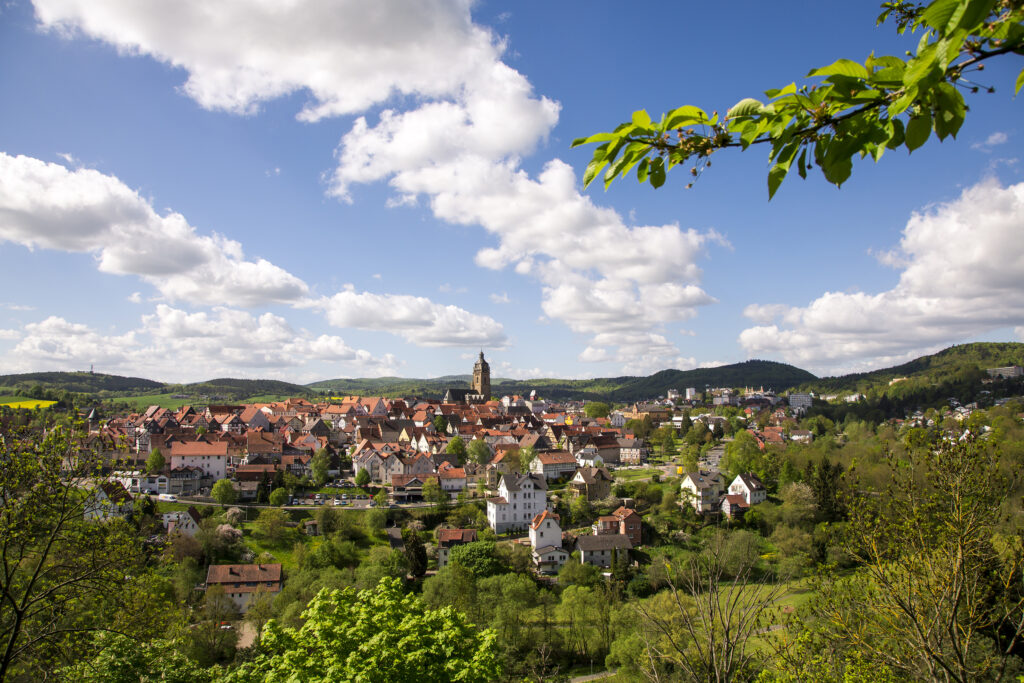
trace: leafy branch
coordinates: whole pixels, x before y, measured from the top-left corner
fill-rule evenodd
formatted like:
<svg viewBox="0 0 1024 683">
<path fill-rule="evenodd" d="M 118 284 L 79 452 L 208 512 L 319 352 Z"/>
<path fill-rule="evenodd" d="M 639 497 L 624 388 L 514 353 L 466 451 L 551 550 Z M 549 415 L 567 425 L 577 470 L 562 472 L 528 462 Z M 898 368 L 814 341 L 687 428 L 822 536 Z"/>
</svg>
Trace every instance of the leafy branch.
<svg viewBox="0 0 1024 683">
<path fill-rule="evenodd" d="M 816 163 L 828 181 L 839 186 L 851 176 L 853 158 L 870 156 L 877 162 L 887 150 L 905 147 L 911 152 L 922 146 L 934 133 L 939 140 L 958 134 L 968 109 L 960 90 L 994 92 L 994 88 L 975 83 L 968 77 L 983 70 L 985 61 L 1011 54 L 1024 55 L 1024 0 L 935 0 L 926 6 L 901 1 L 884 3 L 879 23 L 895 19 L 898 33 L 922 31 L 916 52 L 907 52 L 907 58 L 869 55 L 863 64 L 843 58 L 807 74 L 815 81 L 798 87 L 795 83 L 765 92 L 768 102 L 746 97 L 731 107 L 723 118 L 690 104 L 665 113 L 656 123 L 644 109 L 634 112 L 631 121 L 619 125 L 614 131 L 573 140 L 572 147 L 598 143 L 584 174 L 585 187 L 602 174 L 605 188 L 635 168 L 638 181 L 660 188 L 672 167 L 691 162 L 690 175 L 697 179 L 711 164 L 711 155 L 720 150 L 770 144 L 768 186 L 771 199 L 795 163 L 802 179 Z M 1015 94 L 1024 86 L 1024 68 L 1015 82 Z"/>
</svg>

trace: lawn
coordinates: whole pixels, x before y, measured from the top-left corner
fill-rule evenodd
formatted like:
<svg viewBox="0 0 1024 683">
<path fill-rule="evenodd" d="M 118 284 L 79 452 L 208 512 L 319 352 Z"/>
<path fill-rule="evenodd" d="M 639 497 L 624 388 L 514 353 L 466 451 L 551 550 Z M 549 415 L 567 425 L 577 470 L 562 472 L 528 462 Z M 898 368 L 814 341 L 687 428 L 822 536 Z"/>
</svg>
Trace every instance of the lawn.
<svg viewBox="0 0 1024 683">
<path fill-rule="evenodd" d="M 664 474 L 660 469 L 652 468 L 645 468 L 641 469 L 631 469 L 627 470 L 621 469 L 615 471 L 614 475 L 615 481 L 629 481 L 641 479 L 649 479 L 652 475 L 656 474 L 660 475 Z"/>
</svg>

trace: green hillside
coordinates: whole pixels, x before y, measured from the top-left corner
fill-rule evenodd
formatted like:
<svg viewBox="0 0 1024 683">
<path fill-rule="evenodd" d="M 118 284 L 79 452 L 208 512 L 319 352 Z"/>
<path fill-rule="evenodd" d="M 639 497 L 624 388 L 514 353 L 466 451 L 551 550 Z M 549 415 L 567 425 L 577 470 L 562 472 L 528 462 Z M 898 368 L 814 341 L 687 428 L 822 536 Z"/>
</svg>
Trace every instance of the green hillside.
<svg viewBox="0 0 1024 683">
<path fill-rule="evenodd" d="M 584 380 L 572 380 L 551 378 L 530 380 L 492 379 L 492 393 L 525 395 L 534 389 L 543 397 L 554 400 L 578 399 L 607 400 L 622 402 L 640 400 L 666 394 L 669 389 L 702 388 L 706 386 L 747 386 L 771 388 L 780 391 L 814 379 L 814 375 L 789 365 L 770 361 L 753 360 L 731 365 L 685 371 L 677 370 L 665 370 L 646 377 L 627 376 Z M 334 394 L 437 397 L 442 396 L 447 388 L 469 388 L 468 374 L 429 379 L 380 378 L 327 380 L 308 385 L 311 389 L 330 392 Z"/>
<path fill-rule="evenodd" d="M 63 390 L 78 393 L 98 394 L 102 392 L 123 392 L 127 393 L 142 392 L 152 393 L 165 387 L 163 383 L 147 379 L 86 372 L 39 372 L 0 376 L 0 385 L 6 394 L 8 389 L 20 390 L 11 393 L 20 393 L 38 386 L 45 390 Z"/>
<path fill-rule="evenodd" d="M 920 357 L 901 365 L 869 372 L 810 380 L 801 385 L 801 389 L 823 393 L 868 393 L 881 387 L 888 387 L 891 381 L 906 378 L 911 385 L 924 384 L 940 384 L 962 380 L 965 373 L 973 374 L 991 367 L 1014 365 L 1024 365 L 1024 344 L 1012 342 L 999 343 L 991 342 L 980 342 L 954 346 L 932 355 Z"/>
</svg>

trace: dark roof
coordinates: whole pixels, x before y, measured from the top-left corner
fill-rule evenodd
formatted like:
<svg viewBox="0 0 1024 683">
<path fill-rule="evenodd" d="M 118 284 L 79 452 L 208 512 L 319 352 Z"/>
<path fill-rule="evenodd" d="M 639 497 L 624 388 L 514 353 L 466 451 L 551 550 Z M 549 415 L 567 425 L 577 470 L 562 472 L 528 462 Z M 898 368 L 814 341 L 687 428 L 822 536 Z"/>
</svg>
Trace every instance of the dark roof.
<svg viewBox="0 0 1024 683">
<path fill-rule="evenodd" d="M 628 550 L 632 548 L 632 544 L 627 536 L 623 534 L 606 534 L 604 535 L 586 535 L 577 537 L 576 546 L 578 550 L 589 552 L 604 550 L 621 549 Z"/>
<path fill-rule="evenodd" d="M 275 564 L 251 564 L 211 565 L 208 570 L 206 585 L 229 584 L 240 583 L 240 586 L 230 585 L 230 592 L 252 592 L 261 586 L 266 586 L 266 583 L 277 583 L 273 588 L 278 588 L 282 577 L 282 566 L 279 562 Z M 244 584 L 255 584 L 249 586 Z"/>
<path fill-rule="evenodd" d="M 474 542 L 478 540 L 477 529 L 440 529 L 437 533 L 439 547 L 449 548 L 458 545 Z"/>
</svg>

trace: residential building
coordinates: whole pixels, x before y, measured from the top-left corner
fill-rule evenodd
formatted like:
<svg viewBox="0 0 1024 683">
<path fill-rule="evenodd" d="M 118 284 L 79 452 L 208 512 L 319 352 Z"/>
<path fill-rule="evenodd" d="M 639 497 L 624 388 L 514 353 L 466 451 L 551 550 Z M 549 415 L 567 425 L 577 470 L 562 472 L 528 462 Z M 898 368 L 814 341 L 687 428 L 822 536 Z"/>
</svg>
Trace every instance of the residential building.
<svg viewBox="0 0 1024 683">
<path fill-rule="evenodd" d="M 589 502 L 603 499 L 610 495 L 613 477 L 605 467 L 582 467 L 577 469 L 569 484 L 570 490 L 576 495 L 584 495 Z"/>
<path fill-rule="evenodd" d="M 698 513 L 712 512 L 716 509 L 724 487 L 720 473 L 716 471 L 706 471 L 700 470 L 695 472 L 691 472 L 684 475 L 680 488 L 681 497 L 692 505 Z"/>
<path fill-rule="evenodd" d="M 544 476 L 532 473 L 527 475 L 507 474 L 502 476 L 498 486 L 498 496 L 487 499 L 487 513 L 489 525 L 497 534 L 518 529 L 526 529 L 533 518 L 547 508 L 546 494 L 547 486 Z"/>
<path fill-rule="evenodd" d="M 731 482 L 728 489 L 728 493 L 734 495 L 740 495 L 748 506 L 755 505 L 765 501 L 767 496 L 765 484 L 753 473 L 741 473 Z"/>
<path fill-rule="evenodd" d="M 239 612 L 245 613 L 258 592 L 265 592 L 275 595 L 282 590 L 282 564 L 247 564 L 213 565 L 209 566 L 206 582 L 206 589 L 216 585 L 222 586 L 227 596 L 232 600 Z"/>
<path fill-rule="evenodd" d="M 611 567 L 614 559 L 621 553 L 628 553 L 632 546 L 628 537 L 621 534 L 608 534 L 604 535 L 584 535 L 576 538 L 576 548 L 580 553 L 580 559 L 582 563 L 606 568 Z"/>
<path fill-rule="evenodd" d="M 447 566 L 449 559 L 451 549 L 457 546 L 474 542 L 478 540 L 478 534 L 476 529 L 439 529 L 437 532 L 437 560 L 439 569 Z"/>
</svg>

